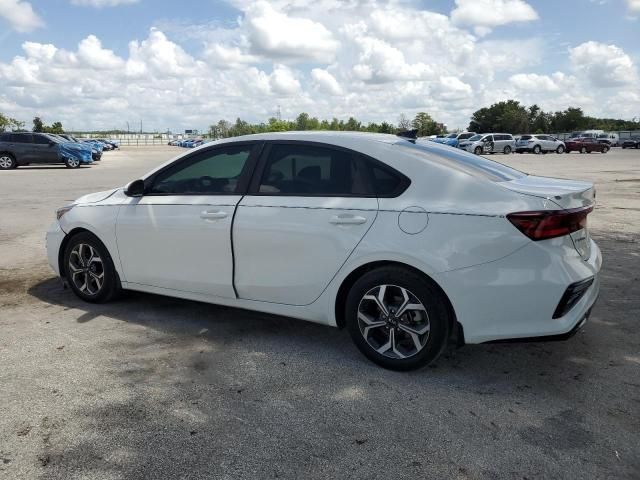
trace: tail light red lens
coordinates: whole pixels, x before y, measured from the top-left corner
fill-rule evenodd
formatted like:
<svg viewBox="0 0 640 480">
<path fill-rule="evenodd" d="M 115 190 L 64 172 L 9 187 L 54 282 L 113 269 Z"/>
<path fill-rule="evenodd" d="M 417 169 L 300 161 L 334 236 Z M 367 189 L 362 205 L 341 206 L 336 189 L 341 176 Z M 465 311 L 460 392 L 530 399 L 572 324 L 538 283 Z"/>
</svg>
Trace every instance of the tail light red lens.
<svg viewBox="0 0 640 480">
<path fill-rule="evenodd" d="M 526 236 L 535 241 L 553 238 L 566 235 L 585 228 L 587 224 L 587 215 L 593 210 L 593 206 L 564 210 L 533 211 L 512 213 L 507 215 L 507 219 Z"/>
</svg>

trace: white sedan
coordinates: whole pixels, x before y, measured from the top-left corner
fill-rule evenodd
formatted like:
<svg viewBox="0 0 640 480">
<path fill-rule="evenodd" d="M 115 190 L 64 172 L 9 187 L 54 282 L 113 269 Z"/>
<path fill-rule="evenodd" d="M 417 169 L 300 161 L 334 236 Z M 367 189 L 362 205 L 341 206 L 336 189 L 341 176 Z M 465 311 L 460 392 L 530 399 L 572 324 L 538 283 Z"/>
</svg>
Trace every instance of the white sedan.
<svg viewBox="0 0 640 480">
<path fill-rule="evenodd" d="M 447 345 L 527 338 L 556 339 L 571 336 L 585 321 L 598 294 L 601 253 L 587 232 L 587 215 L 593 210 L 595 193 L 591 183 L 531 176 L 487 159 L 431 142 L 419 144 L 395 136 L 361 133 L 303 132 L 255 135 L 217 141 L 183 154 L 124 187 L 88 195 L 57 211 L 57 219 L 46 235 L 49 263 L 79 297 L 90 302 L 106 302 L 124 288 L 290 316 L 337 327 L 346 327 L 358 348 L 371 360 L 390 369 L 407 370 L 433 362 Z"/>
</svg>

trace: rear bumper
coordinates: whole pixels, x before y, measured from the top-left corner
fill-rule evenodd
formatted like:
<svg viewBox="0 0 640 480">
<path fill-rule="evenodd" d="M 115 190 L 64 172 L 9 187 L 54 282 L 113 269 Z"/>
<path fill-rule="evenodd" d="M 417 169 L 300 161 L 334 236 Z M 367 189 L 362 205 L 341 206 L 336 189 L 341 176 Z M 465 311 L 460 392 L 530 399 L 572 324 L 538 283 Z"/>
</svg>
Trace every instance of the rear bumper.
<svg viewBox="0 0 640 480">
<path fill-rule="evenodd" d="M 481 343 L 495 341 L 542 339 L 558 339 L 570 336 L 573 331 L 579 328 L 597 300 L 600 286 L 599 274 L 602 260 L 600 250 L 591 239 L 591 257 L 587 260 L 582 259 L 571 245 L 563 245 L 563 239 L 553 239 L 548 241 L 535 242 L 500 260 L 476 266 L 443 273 L 434 277 L 450 298 L 458 321 L 463 326 L 465 343 Z M 560 318 L 552 318 L 569 285 L 593 277 L 593 282 L 576 304 Z"/>
</svg>

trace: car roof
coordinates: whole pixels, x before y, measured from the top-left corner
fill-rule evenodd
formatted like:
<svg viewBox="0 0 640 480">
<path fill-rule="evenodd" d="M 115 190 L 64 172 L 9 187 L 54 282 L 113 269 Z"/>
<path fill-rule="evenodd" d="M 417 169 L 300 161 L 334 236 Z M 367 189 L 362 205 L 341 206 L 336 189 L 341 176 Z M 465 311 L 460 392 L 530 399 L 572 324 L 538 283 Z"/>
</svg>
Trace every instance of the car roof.
<svg viewBox="0 0 640 480">
<path fill-rule="evenodd" d="M 348 132 L 326 131 L 294 131 L 290 132 L 275 132 L 247 135 L 220 140 L 217 142 L 224 143 L 231 141 L 270 140 L 289 140 L 308 141 L 332 144 L 346 147 L 351 144 L 358 144 L 369 141 L 374 142 L 380 142 L 390 144 L 401 142 L 407 140 L 395 135 L 364 132 Z"/>
</svg>

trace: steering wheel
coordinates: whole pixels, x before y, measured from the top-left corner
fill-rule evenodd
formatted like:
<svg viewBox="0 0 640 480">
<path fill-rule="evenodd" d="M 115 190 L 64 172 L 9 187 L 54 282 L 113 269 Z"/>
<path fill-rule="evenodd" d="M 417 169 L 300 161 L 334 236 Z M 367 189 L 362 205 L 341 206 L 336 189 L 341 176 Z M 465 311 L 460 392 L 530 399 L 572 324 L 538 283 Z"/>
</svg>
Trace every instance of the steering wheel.
<svg viewBox="0 0 640 480">
<path fill-rule="evenodd" d="M 198 186 L 201 192 L 202 191 L 210 191 L 215 184 L 217 179 L 212 178 L 214 177 L 208 176 L 203 176 L 198 179 Z"/>
</svg>

